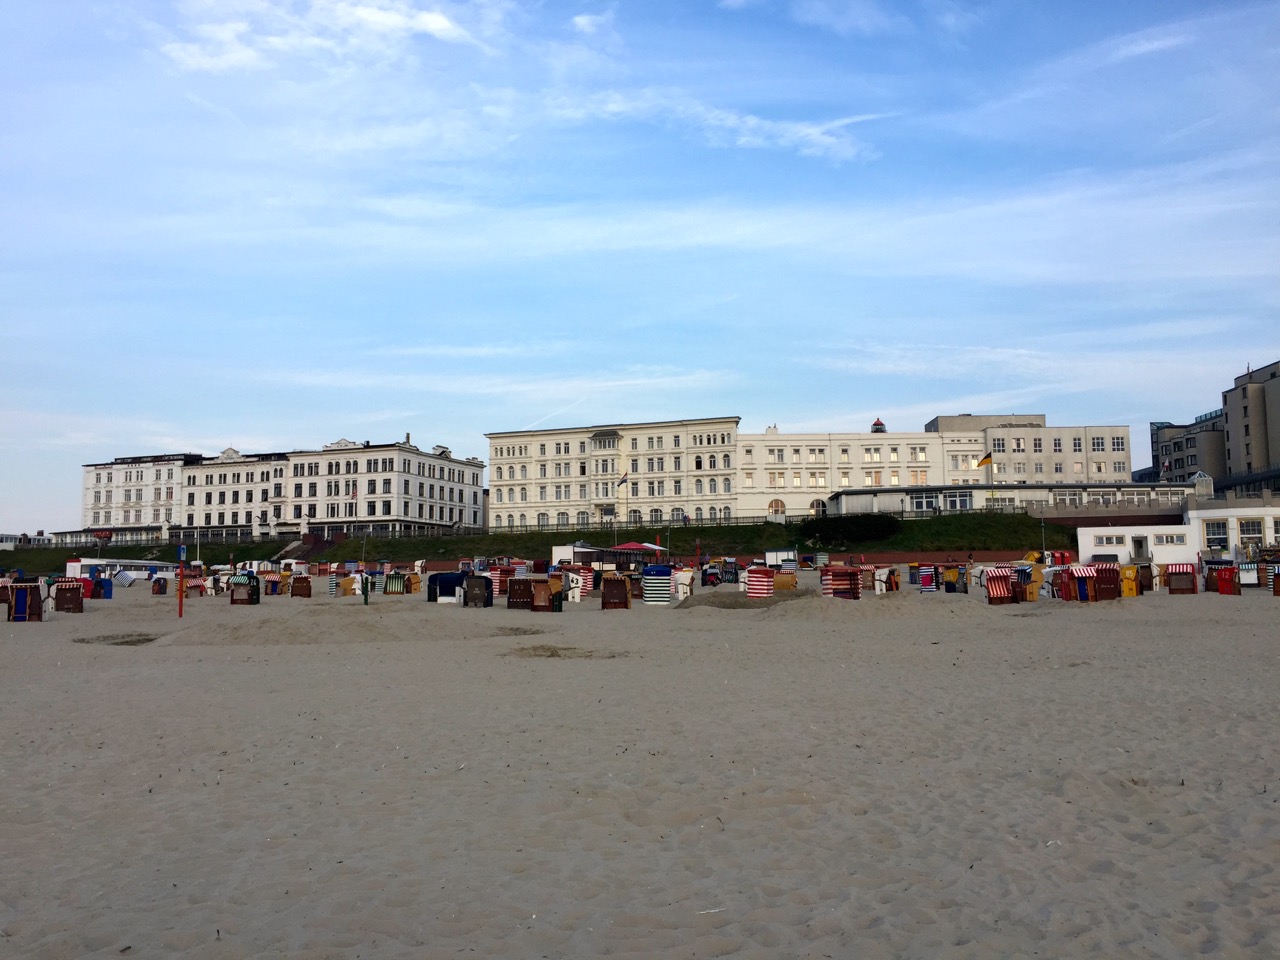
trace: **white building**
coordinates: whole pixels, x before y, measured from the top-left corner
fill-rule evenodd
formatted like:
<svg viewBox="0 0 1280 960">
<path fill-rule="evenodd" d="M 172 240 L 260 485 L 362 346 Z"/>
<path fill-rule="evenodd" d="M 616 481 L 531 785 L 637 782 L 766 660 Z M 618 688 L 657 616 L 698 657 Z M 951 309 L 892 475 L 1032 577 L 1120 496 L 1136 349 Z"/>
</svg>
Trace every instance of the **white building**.
<svg viewBox="0 0 1280 960">
<path fill-rule="evenodd" d="M 1110 501 L 1133 495 L 1145 499 L 1159 495 L 1130 489 L 1131 465 L 1128 426 L 1047 426 L 1044 415 L 1024 415 L 935 417 L 922 432 L 892 432 L 878 419 L 867 433 L 817 434 L 785 434 L 770 426 L 763 434 L 740 434 L 739 514 L 776 519 L 834 512 L 912 512 Z M 1177 503 L 1187 492 L 1185 485 L 1172 495 Z"/>
<path fill-rule="evenodd" d="M 1255 560 L 1263 548 L 1280 546 L 1280 500 L 1269 491 L 1239 496 L 1230 491 L 1221 499 L 1192 496 L 1185 501 L 1182 524 L 1154 526 L 1134 525 L 1114 525 L 1079 528 L 1077 532 L 1079 556 L 1085 560 L 1115 557 L 1121 563 L 1150 561 L 1159 564 L 1174 562 L 1195 562 L 1199 559 Z"/>
<path fill-rule="evenodd" d="M 129 457 L 84 466 L 82 515 L 85 530 L 54 534 L 58 542 L 78 542 L 95 533 L 110 533 L 114 543 L 161 541 L 198 536 L 210 540 L 247 540 L 314 533 L 329 539 L 335 534 L 426 535 L 430 533 L 485 529 L 484 463 L 477 458 L 458 459 L 444 446 L 422 451 L 406 436 L 403 442 L 378 444 L 340 440 L 319 449 L 245 455 L 230 447 L 215 457 L 188 454 Z"/>
</svg>

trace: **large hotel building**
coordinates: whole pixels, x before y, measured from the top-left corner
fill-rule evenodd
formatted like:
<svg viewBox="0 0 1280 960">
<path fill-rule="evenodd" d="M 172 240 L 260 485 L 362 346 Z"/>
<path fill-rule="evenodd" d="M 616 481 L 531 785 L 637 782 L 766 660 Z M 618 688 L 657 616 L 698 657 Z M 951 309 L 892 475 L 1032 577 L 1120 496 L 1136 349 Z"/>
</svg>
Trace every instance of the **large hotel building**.
<svg viewBox="0 0 1280 960">
<path fill-rule="evenodd" d="M 125 457 L 84 466 L 82 514 L 85 530 L 110 531 L 117 541 L 136 542 L 198 536 L 208 540 L 245 540 L 317 534 L 330 539 L 334 534 L 421 535 L 485 529 L 484 464 L 478 458 L 456 459 L 448 448 L 418 449 L 407 434 L 403 442 L 377 444 L 340 440 L 317 449 L 245 455 L 230 447 L 214 458 L 191 453 Z"/>
<path fill-rule="evenodd" d="M 585 528 L 614 520 L 630 525 L 811 516 L 830 512 L 914 512 L 1047 503 L 1108 503 L 1131 497 L 1149 502 L 1154 492 L 1132 488 L 1129 431 L 1125 426 L 1051 427 L 1038 415 L 936 417 L 920 432 L 890 432 L 878 419 L 867 433 L 782 433 L 772 426 L 763 433 L 739 433 L 740 417 L 659 421 L 489 433 L 491 488 L 489 519 L 490 529 Z M 1186 492 L 1180 488 L 1168 495 L 1180 499 Z"/>
</svg>

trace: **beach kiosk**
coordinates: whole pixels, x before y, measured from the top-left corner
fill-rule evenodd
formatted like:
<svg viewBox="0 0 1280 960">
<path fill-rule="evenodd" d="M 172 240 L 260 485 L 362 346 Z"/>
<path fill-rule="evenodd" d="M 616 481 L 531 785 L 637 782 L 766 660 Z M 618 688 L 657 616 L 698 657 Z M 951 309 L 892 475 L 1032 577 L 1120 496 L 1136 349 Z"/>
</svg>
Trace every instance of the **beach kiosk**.
<svg viewBox="0 0 1280 960">
<path fill-rule="evenodd" d="M 775 571 L 769 567 L 756 565 L 748 568 L 746 572 L 746 593 L 749 598 L 765 598 L 774 596 L 774 584 Z M 860 569 L 857 575 L 861 576 Z"/>
<path fill-rule="evenodd" d="M 477 607 L 492 607 L 494 593 L 492 580 L 489 576 L 478 575 L 470 575 L 466 577 L 464 592 L 464 606 Z"/>
<path fill-rule="evenodd" d="M 670 602 L 672 591 L 672 571 L 671 566 L 656 564 L 647 566 L 642 569 L 642 599 L 645 604 L 666 604 Z"/>
<path fill-rule="evenodd" d="M 8 584 L 7 620 L 11 622 L 38 622 L 43 620 L 43 603 L 39 583 L 19 583 Z"/>
<path fill-rule="evenodd" d="M 533 582 L 527 577 L 513 577 L 507 581 L 507 609 L 533 610 Z"/>
<path fill-rule="evenodd" d="M 1013 570 L 1009 568 L 993 568 L 986 571 L 984 582 L 988 605 L 1005 605 L 1013 602 Z"/>
<path fill-rule="evenodd" d="M 1167 588 L 1169 594 L 1197 594 L 1197 582 L 1195 564 L 1189 563 L 1170 563 L 1164 567 L 1164 577 Z"/>
<path fill-rule="evenodd" d="M 1100 601 L 1120 599 L 1122 590 L 1121 585 L 1121 569 L 1119 563 L 1101 562 L 1093 565 L 1096 572 L 1096 599 Z"/>
<path fill-rule="evenodd" d="M 838 599 L 858 600 L 862 595 L 862 579 L 857 568 L 844 565 L 829 565 L 820 568 L 820 580 L 822 596 Z"/>
<path fill-rule="evenodd" d="M 256 605 L 260 603 L 261 592 L 260 579 L 254 574 L 237 574 L 229 578 L 228 582 L 231 605 Z"/>
<path fill-rule="evenodd" d="M 620 575 L 610 574 L 605 574 L 601 581 L 601 610 L 620 609 L 629 609 L 631 605 L 631 591 L 629 578 Z"/>
<path fill-rule="evenodd" d="M 75 613 L 84 613 L 83 594 L 83 586 L 79 578 L 59 577 L 54 580 L 51 588 L 54 592 L 54 608 L 56 612 Z"/>
</svg>

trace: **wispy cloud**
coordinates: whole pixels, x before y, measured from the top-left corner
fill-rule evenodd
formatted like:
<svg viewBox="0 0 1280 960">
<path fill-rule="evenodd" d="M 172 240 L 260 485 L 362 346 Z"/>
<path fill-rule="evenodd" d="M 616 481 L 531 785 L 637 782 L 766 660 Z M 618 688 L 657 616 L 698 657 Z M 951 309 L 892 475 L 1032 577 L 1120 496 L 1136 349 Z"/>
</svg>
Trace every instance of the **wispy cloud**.
<svg viewBox="0 0 1280 960">
<path fill-rule="evenodd" d="M 443 43 L 488 49 L 485 43 L 473 36 L 457 19 L 437 10 L 421 10 L 407 0 L 379 0 L 314 2 L 300 8 L 268 0 L 223 4 L 189 3 L 181 8 L 186 16 L 176 31 L 188 37 L 161 44 L 160 49 L 181 69 L 194 72 L 222 72 L 240 69 L 264 69 L 290 57 L 319 57 L 328 64 L 353 59 L 383 60 L 408 54 L 407 43 L 422 35 Z M 493 5 L 481 5 L 479 21 L 493 25 Z"/>
<path fill-rule="evenodd" d="M 612 11 L 601 14 L 580 14 L 571 18 L 570 23 L 573 30 L 581 34 L 592 36 L 612 30 L 614 15 Z"/>
<path fill-rule="evenodd" d="M 876 152 L 847 132 L 853 125 L 883 118 L 881 114 L 858 115 L 823 121 L 780 121 L 708 105 L 680 90 L 650 87 L 636 90 L 612 90 L 579 97 L 562 97 L 552 102 L 554 115 L 567 119 L 594 118 L 608 120 L 637 119 L 676 122 L 698 132 L 711 146 L 791 150 L 803 156 L 819 157 L 838 162 L 874 158 Z"/>
<path fill-rule="evenodd" d="M 799 23 L 830 31 L 842 36 L 883 34 L 909 29 L 911 25 L 907 18 L 889 10 L 875 0 L 793 0 L 790 7 L 792 17 Z"/>
</svg>

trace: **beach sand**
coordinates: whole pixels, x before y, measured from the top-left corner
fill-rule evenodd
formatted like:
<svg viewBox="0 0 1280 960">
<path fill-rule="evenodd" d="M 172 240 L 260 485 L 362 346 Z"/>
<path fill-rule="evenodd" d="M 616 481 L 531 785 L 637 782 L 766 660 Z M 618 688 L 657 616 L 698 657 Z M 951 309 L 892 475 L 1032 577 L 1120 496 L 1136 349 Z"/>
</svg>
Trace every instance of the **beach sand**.
<svg viewBox="0 0 1280 960">
<path fill-rule="evenodd" d="M 597 595 L 556 615 L 425 603 L 425 597 L 264 599 L 257 607 L 230 606 L 227 596 L 190 600 L 180 621 L 175 598 L 150 595 L 144 582 L 42 624 L 6 624 L 0 640 L 0 955 L 7 957 L 922 957 L 1274 957 L 1280 954 L 1279 599 L 1251 589 L 1242 597 L 1149 595 L 1124 601 L 986 606 L 980 595 L 901 593 L 849 602 L 815 596 L 816 575 L 804 573 L 795 600 L 740 609 L 735 587 L 699 592 L 683 605 L 603 612 Z"/>
</svg>

